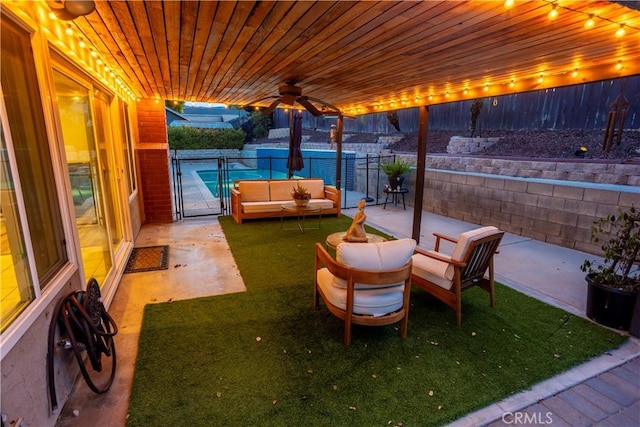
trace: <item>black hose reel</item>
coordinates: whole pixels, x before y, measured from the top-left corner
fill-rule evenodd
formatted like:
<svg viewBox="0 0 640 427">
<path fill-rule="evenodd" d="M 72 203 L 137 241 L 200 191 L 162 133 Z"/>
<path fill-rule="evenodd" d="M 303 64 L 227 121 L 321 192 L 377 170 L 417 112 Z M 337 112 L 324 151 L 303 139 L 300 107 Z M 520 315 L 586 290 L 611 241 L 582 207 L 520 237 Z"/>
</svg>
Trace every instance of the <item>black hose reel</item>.
<svg viewBox="0 0 640 427">
<path fill-rule="evenodd" d="M 53 359 L 57 349 L 67 349 L 73 352 L 78 363 L 83 377 L 91 390 L 96 393 L 101 394 L 109 390 L 115 376 L 116 366 L 116 352 L 113 338 L 117 333 L 117 326 L 113 319 L 108 313 L 103 305 L 99 285 L 96 279 L 92 278 L 88 283 L 86 291 L 75 291 L 59 301 L 56 307 L 50 324 L 48 336 L 47 370 L 51 409 L 55 415 L 58 411 L 58 406 L 55 387 L 55 380 Z M 88 363 L 84 359 L 83 352 L 86 352 Z M 60 339 L 56 342 L 56 330 Z"/>
</svg>

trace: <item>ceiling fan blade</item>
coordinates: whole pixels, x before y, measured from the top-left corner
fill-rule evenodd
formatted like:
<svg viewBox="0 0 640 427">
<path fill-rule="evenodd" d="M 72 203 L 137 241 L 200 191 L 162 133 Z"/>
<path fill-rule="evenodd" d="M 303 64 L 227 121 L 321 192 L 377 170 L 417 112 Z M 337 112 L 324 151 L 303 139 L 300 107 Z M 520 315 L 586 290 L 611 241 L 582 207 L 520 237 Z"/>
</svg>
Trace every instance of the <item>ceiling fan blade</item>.
<svg viewBox="0 0 640 427">
<path fill-rule="evenodd" d="M 263 114 L 266 115 L 270 115 L 274 111 L 277 106 L 277 105 L 281 103 L 281 99 L 279 98 L 278 98 L 269 105 L 265 111 L 263 111 Z"/>
<path fill-rule="evenodd" d="M 341 114 L 341 113 L 340 109 L 334 106 L 333 105 L 319 99 L 311 97 L 306 97 L 307 99 L 323 106 L 323 110 L 322 110 L 321 114 L 325 115 L 328 114 L 330 115 Z M 325 107 L 329 108 L 331 110 L 325 110 Z"/>
<path fill-rule="evenodd" d="M 300 104 L 305 107 L 306 110 L 310 112 L 313 116 L 319 116 L 323 114 L 309 101 L 307 97 L 300 96 L 295 100 Z"/>
<path fill-rule="evenodd" d="M 275 95 L 272 95 L 257 99 L 249 103 L 241 105 L 244 108 L 255 106 L 255 104 L 262 103 L 260 102 L 270 99 L 274 99 L 279 97 Z"/>
</svg>

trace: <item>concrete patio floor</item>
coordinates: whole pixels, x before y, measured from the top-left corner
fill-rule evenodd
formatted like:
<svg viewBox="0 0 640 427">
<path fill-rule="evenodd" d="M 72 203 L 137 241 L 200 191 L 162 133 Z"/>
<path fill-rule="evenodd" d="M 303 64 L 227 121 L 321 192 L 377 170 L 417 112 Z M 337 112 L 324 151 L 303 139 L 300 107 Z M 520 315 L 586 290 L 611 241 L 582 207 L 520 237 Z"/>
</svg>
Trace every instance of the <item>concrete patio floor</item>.
<svg viewBox="0 0 640 427">
<path fill-rule="evenodd" d="M 183 220 L 170 224 L 144 225 L 136 241 L 135 247 L 170 245 L 170 269 L 124 275 L 109 311 L 119 326 L 116 342 L 118 365 L 116 378 L 109 392 L 99 395 L 91 392 L 80 377 L 59 418 L 57 427 L 86 425 L 107 426 L 125 426 L 143 311 L 145 304 L 237 292 L 246 290 L 216 217 Z M 514 425 L 513 418 L 501 418 L 508 413 L 550 414 L 554 425 L 603 425 L 630 426 L 640 425 L 640 340 L 633 337 L 624 346 L 537 385 L 530 390 L 512 396 L 454 422 L 453 426 Z M 579 265 L 590 255 L 506 233 L 500 248 L 500 253 L 496 258 L 496 280 L 506 285 L 577 315 L 585 317 L 586 286 Z M 381 206 L 366 207 L 367 224 L 398 238 L 411 236 L 413 209 L 387 205 L 386 210 Z M 477 226 L 471 224 L 423 212 L 420 246 L 432 249 L 434 240 L 432 234 L 435 230 L 453 236 Z M 588 397 L 573 398 L 576 388 Z M 348 209 L 343 214 L 352 215 L 356 209 Z M 597 388 L 602 381 L 609 386 Z"/>
</svg>

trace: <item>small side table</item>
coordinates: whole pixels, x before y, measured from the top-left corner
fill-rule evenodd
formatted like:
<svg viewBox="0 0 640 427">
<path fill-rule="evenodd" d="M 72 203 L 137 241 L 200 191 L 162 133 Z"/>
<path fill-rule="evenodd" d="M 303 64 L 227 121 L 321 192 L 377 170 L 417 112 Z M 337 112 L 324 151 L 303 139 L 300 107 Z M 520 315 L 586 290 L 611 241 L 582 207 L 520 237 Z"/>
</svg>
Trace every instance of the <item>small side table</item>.
<svg viewBox="0 0 640 427">
<path fill-rule="evenodd" d="M 298 229 L 304 234 L 305 230 L 305 220 L 307 215 L 318 215 L 318 229 L 320 228 L 320 224 L 322 211 L 322 207 L 316 206 L 299 206 L 292 202 L 290 203 L 286 203 L 281 206 L 281 229 L 284 229 L 283 225 L 285 213 L 292 213 L 296 214 L 297 220 Z"/>
<path fill-rule="evenodd" d="M 386 195 L 384 204 L 383 208 L 385 210 L 390 194 L 392 198 L 392 203 L 397 206 L 398 202 L 399 195 L 403 196 L 402 197 L 403 209 L 406 210 L 405 199 L 405 194 L 407 194 L 409 190 L 404 188 L 398 189 L 392 189 L 388 188 L 383 190 Z"/>
<path fill-rule="evenodd" d="M 326 240 L 326 244 L 327 248 L 335 249 L 339 243 L 346 242 L 343 238 L 346 234 L 346 230 L 345 232 L 339 232 L 333 233 L 327 236 Z M 383 242 L 387 240 L 379 235 L 368 233 L 366 233 L 367 237 L 367 242 L 361 242 L 364 243 L 374 243 Z"/>
</svg>

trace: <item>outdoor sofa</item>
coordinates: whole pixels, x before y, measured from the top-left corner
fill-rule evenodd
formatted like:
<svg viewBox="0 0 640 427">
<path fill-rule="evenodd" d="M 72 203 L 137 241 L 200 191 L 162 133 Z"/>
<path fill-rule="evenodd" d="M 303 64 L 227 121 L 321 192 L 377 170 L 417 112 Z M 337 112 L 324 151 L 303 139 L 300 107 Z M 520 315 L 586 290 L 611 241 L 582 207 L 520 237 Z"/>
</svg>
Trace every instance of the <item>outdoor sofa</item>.
<svg viewBox="0 0 640 427">
<path fill-rule="evenodd" d="M 299 184 L 307 189 L 311 196 L 308 206 L 317 206 L 322 208 L 321 215 L 330 215 L 334 214 L 339 217 L 341 209 L 340 190 L 333 186 L 325 185 L 324 180 L 320 178 L 309 178 L 305 179 L 287 179 L 235 180 L 231 192 L 231 204 L 232 216 L 237 223 L 241 224 L 243 220 L 297 215 L 296 211 L 282 211 L 282 204 L 293 203 L 292 190 Z"/>
</svg>

